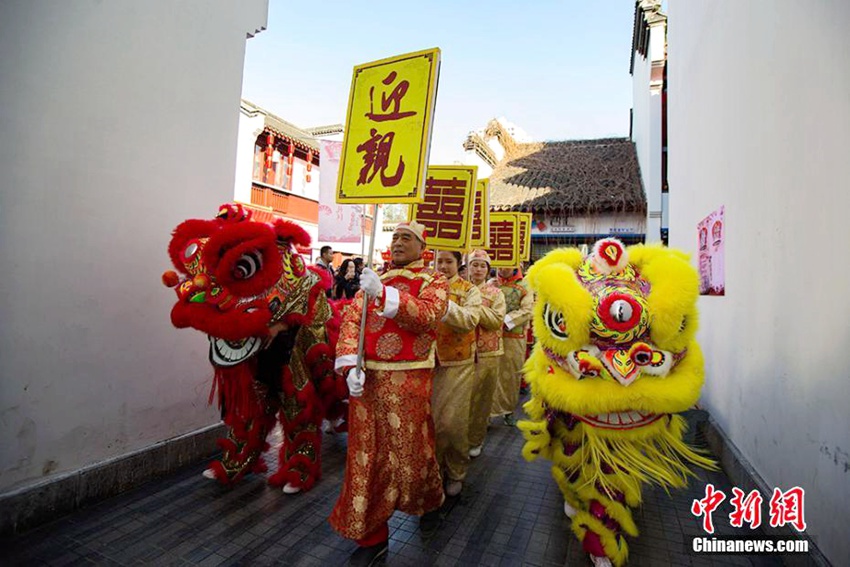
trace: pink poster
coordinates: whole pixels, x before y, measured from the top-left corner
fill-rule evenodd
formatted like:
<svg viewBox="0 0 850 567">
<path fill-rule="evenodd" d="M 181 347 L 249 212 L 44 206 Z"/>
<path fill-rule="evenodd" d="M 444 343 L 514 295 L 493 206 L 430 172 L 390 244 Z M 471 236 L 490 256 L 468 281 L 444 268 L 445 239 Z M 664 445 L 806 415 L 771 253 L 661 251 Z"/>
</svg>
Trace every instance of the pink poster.
<svg viewBox="0 0 850 567">
<path fill-rule="evenodd" d="M 724 248 L 725 234 L 724 207 L 722 206 L 698 223 L 698 256 L 700 280 L 700 295 L 725 296 L 725 275 Z"/>
<path fill-rule="evenodd" d="M 357 243 L 361 242 L 362 226 L 362 205 L 341 205 L 336 203 L 336 189 L 338 177 L 339 163 L 342 150 L 342 141 L 336 141 L 320 140 L 320 167 L 319 190 L 318 235 L 319 241 L 331 243 Z"/>
</svg>

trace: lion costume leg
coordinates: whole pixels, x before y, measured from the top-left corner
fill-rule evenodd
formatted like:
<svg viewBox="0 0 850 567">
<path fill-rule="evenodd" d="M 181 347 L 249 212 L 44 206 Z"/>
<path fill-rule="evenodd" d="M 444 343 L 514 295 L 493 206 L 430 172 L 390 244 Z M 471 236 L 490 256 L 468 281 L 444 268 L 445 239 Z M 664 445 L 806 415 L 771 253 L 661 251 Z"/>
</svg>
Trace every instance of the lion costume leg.
<svg viewBox="0 0 850 567">
<path fill-rule="evenodd" d="M 315 390 L 309 381 L 302 385 L 302 389 L 298 390 L 288 367 L 285 371 L 280 419 L 284 437 L 279 454 L 279 471 L 269 478 L 269 484 L 276 486 L 284 486 L 286 492 L 293 493 L 312 488 L 321 475 L 321 433 L 320 426 L 322 419 Z"/>
<path fill-rule="evenodd" d="M 284 492 L 293 493 L 310 489 L 321 476 L 321 423 L 325 413 L 325 399 L 334 400 L 333 396 L 328 396 L 325 391 L 333 388 L 333 364 L 330 347 L 320 340 L 324 338 L 323 328 L 305 327 L 299 333 L 288 365 L 283 370 L 280 417 L 284 438 L 279 455 L 279 471 L 269 478 L 269 483 L 274 486 L 284 486 Z"/>
<path fill-rule="evenodd" d="M 275 422 L 274 416 L 277 406 L 269 402 L 268 389 L 264 384 L 253 380 L 254 370 L 246 364 L 232 368 L 220 369 L 216 374 L 216 381 L 219 391 L 219 403 L 222 410 L 223 421 L 228 428 L 228 438 L 217 439 L 217 444 L 223 451 L 222 459 L 212 462 L 208 470 L 210 475 L 224 485 L 231 485 L 237 482 L 246 474 L 253 472 L 263 472 L 267 469 L 261 454 L 269 448 L 266 439 Z"/>
<path fill-rule="evenodd" d="M 600 486 L 588 485 L 586 480 L 580 474 L 574 483 L 567 482 L 570 498 L 565 493 L 565 503 L 572 506 L 574 513 L 571 520 L 571 529 L 582 544 L 585 551 L 592 556 L 595 564 L 605 564 L 602 558 L 607 558 L 615 566 L 620 567 L 626 562 L 628 555 L 628 547 L 624 535 L 637 536 L 638 532 L 633 520 L 631 510 L 625 502 L 624 493 L 618 490 L 612 490 L 610 494 Z"/>
<path fill-rule="evenodd" d="M 606 565 L 602 558 L 607 558 L 614 565 L 619 567 L 627 561 L 628 547 L 624 535 L 637 536 L 639 532 L 633 520 L 630 507 L 640 504 L 640 484 L 628 475 L 606 462 L 597 463 L 588 458 L 589 450 L 583 446 L 582 426 L 574 419 L 563 420 L 556 418 L 548 424 L 559 443 L 552 443 L 550 456 L 553 462 L 552 473 L 564 497 L 565 511 L 571 518 L 572 531 L 581 542 L 585 551 L 592 556 L 596 565 Z M 604 483 L 599 480 L 600 471 L 604 477 Z"/>
</svg>

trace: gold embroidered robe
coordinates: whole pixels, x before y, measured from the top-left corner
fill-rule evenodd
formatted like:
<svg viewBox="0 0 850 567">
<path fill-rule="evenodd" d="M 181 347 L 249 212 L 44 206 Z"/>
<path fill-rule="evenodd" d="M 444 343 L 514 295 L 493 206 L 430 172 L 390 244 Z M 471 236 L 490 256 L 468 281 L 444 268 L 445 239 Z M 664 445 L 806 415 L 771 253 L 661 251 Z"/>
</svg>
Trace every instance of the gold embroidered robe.
<svg viewBox="0 0 850 567">
<path fill-rule="evenodd" d="M 478 287 L 482 296 L 481 316 L 476 331 L 476 386 L 474 390 L 470 409 L 469 436 L 470 448 L 482 445 L 484 441 L 494 394 L 497 386 L 499 373 L 499 362 L 504 352 L 502 333 L 503 323 L 506 312 L 505 296 L 499 288 L 483 281 Z"/>
<path fill-rule="evenodd" d="M 497 278 L 491 281 L 504 293 L 507 312 L 503 329 L 503 339 L 504 353 L 500 360 L 498 382 L 491 410 L 491 416 L 502 416 L 514 412 L 518 403 L 521 378 L 521 368 L 525 361 L 526 347 L 526 327 L 531 318 L 534 298 L 525 281 L 519 276 L 505 279 Z"/>
<path fill-rule="evenodd" d="M 447 309 L 448 283 L 445 277 L 418 261 L 399 269 L 392 269 L 380 277 L 386 287 L 383 306 L 370 300 L 366 324 L 366 378 L 362 397 L 350 398 L 348 448 L 344 481 L 340 495 L 329 519 L 331 526 L 347 539 L 363 539 L 383 526 L 396 509 L 415 516 L 440 507 L 444 497 L 439 468 L 436 460 L 434 426 L 431 411 L 431 397 L 437 325 Z M 344 314 L 337 350 L 336 370 L 343 372 L 356 365 L 358 336 L 363 302 L 361 290 Z"/>
<path fill-rule="evenodd" d="M 480 290 L 470 282 L 455 276 L 449 280 L 450 298 L 449 308 L 438 328 L 437 349 L 438 366 L 435 376 L 432 402 L 436 432 L 436 444 L 437 460 L 449 480 L 461 480 L 465 478 L 470 459 L 468 434 L 471 401 L 475 383 L 476 328 L 480 318 L 481 300 Z"/>
</svg>

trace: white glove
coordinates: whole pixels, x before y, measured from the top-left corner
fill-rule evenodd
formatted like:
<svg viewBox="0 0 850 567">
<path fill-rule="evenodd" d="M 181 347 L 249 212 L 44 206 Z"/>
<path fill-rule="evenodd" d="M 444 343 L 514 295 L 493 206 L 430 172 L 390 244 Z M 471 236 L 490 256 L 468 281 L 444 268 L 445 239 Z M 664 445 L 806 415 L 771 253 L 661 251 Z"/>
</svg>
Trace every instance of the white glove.
<svg viewBox="0 0 850 567">
<path fill-rule="evenodd" d="M 349 390 L 350 397 L 359 397 L 362 395 L 365 382 L 365 372 L 364 370 L 353 367 L 348 372 L 346 380 Z"/>
<path fill-rule="evenodd" d="M 512 330 L 516 325 L 514 323 L 510 315 L 506 315 L 504 319 L 504 325 L 508 331 Z"/>
<path fill-rule="evenodd" d="M 360 277 L 360 288 L 369 296 L 375 298 L 381 296 L 383 291 L 383 285 L 378 275 L 374 271 L 369 268 L 364 268 Z"/>
</svg>

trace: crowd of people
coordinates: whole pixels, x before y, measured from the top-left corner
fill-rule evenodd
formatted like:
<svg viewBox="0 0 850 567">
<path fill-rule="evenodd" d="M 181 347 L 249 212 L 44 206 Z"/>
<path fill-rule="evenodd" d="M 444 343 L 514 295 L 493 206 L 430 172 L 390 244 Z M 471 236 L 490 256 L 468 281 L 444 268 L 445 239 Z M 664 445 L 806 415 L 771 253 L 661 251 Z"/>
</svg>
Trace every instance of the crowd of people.
<svg viewBox="0 0 850 567">
<path fill-rule="evenodd" d="M 334 279 L 331 298 L 354 300 L 345 304 L 334 369 L 346 377 L 349 390 L 348 447 L 344 484 L 329 521 L 334 529 L 344 537 L 357 541 L 359 547 L 351 557 L 351 565 L 370 565 L 387 551 L 389 534 L 388 521 L 395 510 L 420 517 L 420 529 L 426 537 L 436 531 L 441 520 L 440 510 L 447 498 L 460 495 L 471 461 L 484 451 L 487 429 L 493 417 L 511 427 L 520 392 L 521 368 L 527 354 L 526 331 L 532 315 L 533 298 L 518 267 L 493 270 L 486 250 L 472 250 L 465 265 L 461 253 L 437 251 L 434 270 L 422 260 L 428 239 L 421 223 L 400 223 L 392 236 L 391 261 L 380 274 L 353 259 L 345 260 L 335 273 L 331 267 L 332 250 L 323 247 L 319 264 L 329 270 Z M 362 311 L 365 304 L 367 311 L 362 359 L 358 356 Z"/>
<path fill-rule="evenodd" d="M 362 257 L 347 258 L 343 260 L 338 268 L 334 269 L 332 264 L 333 258 L 333 247 L 325 245 L 320 250 L 320 255 L 316 262 L 317 265 L 327 271 L 332 281 L 332 285 L 327 292 L 328 297 L 335 300 L 351 300 L 360 288 L 360 277 L 364 264 Z"/>
</svg>

